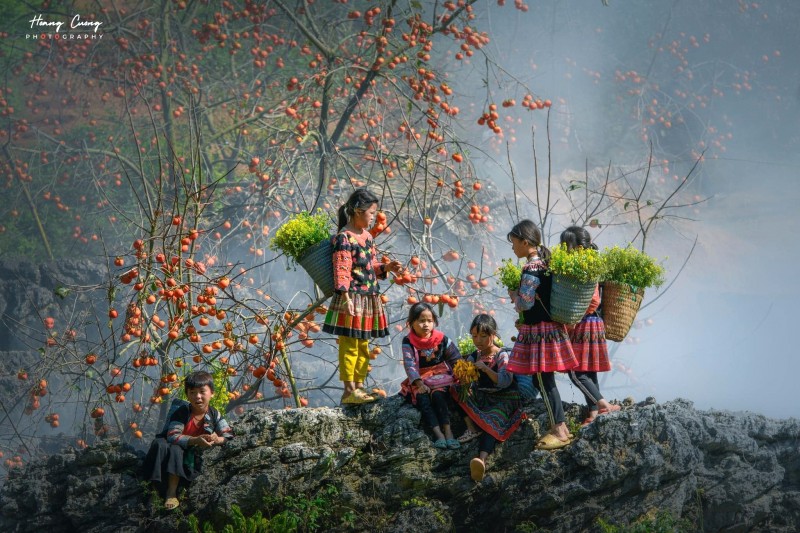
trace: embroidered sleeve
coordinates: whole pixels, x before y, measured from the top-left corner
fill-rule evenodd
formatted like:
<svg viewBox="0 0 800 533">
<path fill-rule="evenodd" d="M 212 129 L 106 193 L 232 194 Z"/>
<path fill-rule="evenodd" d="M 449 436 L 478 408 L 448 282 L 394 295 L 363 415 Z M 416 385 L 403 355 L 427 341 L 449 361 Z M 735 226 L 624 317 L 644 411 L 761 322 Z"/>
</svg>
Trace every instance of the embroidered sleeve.
<svg viewBox="0 0 800 533">
<path fill-rule="evenodd" d="M 232 439 L 234 436 L 232 429 L 227 421 L 220 415 L 214 430 L 216 434 L 224 438 L 228 441 Z"/>
<path fill-rule="evenodd" d="M 176 444 L 185 449 L 188 447 L 190 436 L 183 433 L 189 414 L 188 408 L 184 407 L 180 407 L 173 413 L 169 423 L 166 438 L 167 442 L 171 444 Z"/>
<path fill-rule="evenodd" d="M 347 292 L 350 288 L 352 277 L 351 273 L 353 264 L 351 246 L 346 234 L 343 232 L 336 235 L 334 239 L 333 248 L 334 289 L 338 292 Z"/>
<path fill-rule="evenodd" d="M 457 345 L 448 338 L 444 336 L 443 342 L 447 342 L 445 349 L 444 358 L 450 366 L 452 368 L 455 363 L 460 359 L 462 359 L 462 356 L 458 349 Z"/>
<path fill-rule="evenodd" d="M 502 349 L 496 356 L 496 361 L 497 365 L 496 369 L 497 375 L 497 381 L 496 388 L 506 388 L 513 382 L 513 375 L 507 371 L 507 366 L 509 358 L 508 351 Z"/>
<path fill-rule="evenodd" d="M 590 304 L 585 314 L 590 314 L 596 311 L 599 306 L 600 302 L 599 285 L 596 285 Z"/>
<path fill-rule="evenodd" d="M 523 270 L 521 277 L 520 287 L 518 297 L 516 301 L 516 311 L 525 311 L 530 309 L 534 306 L 536 299 L 536 290 L 541 283 L 539 278 L 532 270 Z"/>
<path fill-rule="evenodd" d="M 402 343 L 402 348 L 403 364 L 410 383 L 413 383 L 415 380 L 420 379 L 418 364 L 415 351 L 413 347 L 406 337 Z"/>
<path fill-rule="evenodd" d="M 372 264 L 375 274 L 378 279 L 385 280 L 387 277 L 387 272 L 384 265 L 380 259 L 379 255 L 373 241 L 371 241 Z"/>
</svg>

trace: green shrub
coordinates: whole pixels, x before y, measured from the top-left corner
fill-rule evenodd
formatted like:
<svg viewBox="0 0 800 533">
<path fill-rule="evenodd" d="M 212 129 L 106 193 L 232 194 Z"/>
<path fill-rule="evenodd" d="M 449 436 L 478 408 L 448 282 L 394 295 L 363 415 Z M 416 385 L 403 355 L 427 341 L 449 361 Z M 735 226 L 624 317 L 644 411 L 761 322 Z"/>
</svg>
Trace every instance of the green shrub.
<svg viewBox="0 0 800 533">
<path fill-rule="evenodd" d="M 464 357 L 471 353 L 475 350 L 475 346 L 469 333 L 467 333 L 460 336 L 457 340 L 457 344 L 459 351 Z"/>
<path fill-rule="evenodd" d="M 456 343 L 458 347 L 460 353 L 465 357 L 470 354 L 476 349 L 470 333 L 465 333 L 458 338 Z M 497 336 L 495 338 L 494 344 L 498 347 L 502 348 L 504 345 L 503 341 Z"/>
<path fill-rule="evenodd" d="M 663 266 L 657 264 L 653 258 L 629 245 L 624 248 L 619 247 L 605 248 L 601 254 L 606 265 L 606 272 L 603 279 L 607 281 L 613 281 L 630 285 L 638 288 L 659 287 L 665 282 Z"/>
<path fill-rule="evenodd" d="M 552 249 L 551 257 L 549 263 L 549 269 L 551 274 L 570 277 L 582 283 L 598 281 L 602 278 L 606 270 L 606 266 L 605 262 L 598 251 L 591 248 L 577 248 L 571 251 L 568 250 L 566 245 L 562 243 Z"/>
<path fill-rule="evenodd" d="M 632 523 L 619 525 L 608 522 L 602 518 L 597 518 L 597 523 L 603 533 L 688 533 L 699 529 L 688 520 L 684 518 L 676 518 L 666 511 L 658 511 L 655 515 L 649 514 L 641 517 Z"/>
<path fill-rule="evenodd" d="M 353 511 L 337 502 L 338 490 L 333 485 L 326 485 L 318 489 L 314 495 L 299 494 L 295 496 L 266 496 L 264 500 L 265 512 L 257 511 L 252 516 L 245 516 L 237 505 L 232 505 L 228 521 L 219 531 L 211 523 L 205 522 L 201 525 L 199 519 L 193 515 L 189 515 L 186 520 L 187 529 L 191 533 L 289 533 L 326 531 L 342 525 L 353 530 L 356 517 Z"/>
<path fill-rule="evenodd" d="M 496 270 L 495 274 L 502 285 L 509 290 L 519 290 L 522 268 L 510 259 L 505 259 L 501 261 L 501 266 Z"/>
<path fill-rule="evenodd" d="M 330 238 L 331 223 L 327 214 L 318 209 L 314 215 L 304 211 L 290 217 L 276 232 L 269 245 L 271 250 L 282 252 L 296 262 L 311 246 Z"/>
<path fill-rule="evenodd" d="M 253 516 L 245 517 L 239 507 L 235 504 L 231 506 L 230 523 L 224 525 L 219 533 L 268 533 L 272 530 L 271 525 L 269 520 L 262 516 L 261 512 L 257 511 Z M 203 523 L 202 528 L 197 517 L 193 515 L 189 515 L 187 521 L 188 531 L 192 533 L 217 533 L 212 524 L 208 522 Z"/>
</svg>

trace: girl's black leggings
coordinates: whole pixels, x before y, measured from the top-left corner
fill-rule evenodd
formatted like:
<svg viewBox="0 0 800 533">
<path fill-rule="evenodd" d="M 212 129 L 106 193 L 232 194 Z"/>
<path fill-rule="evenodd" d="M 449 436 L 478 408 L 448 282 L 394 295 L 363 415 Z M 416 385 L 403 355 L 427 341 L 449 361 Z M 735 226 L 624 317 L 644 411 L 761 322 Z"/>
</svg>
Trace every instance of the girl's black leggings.
<svg viewBox="0 0 800 533">
<path fill-rule="evenodd" d="M 553 424 L 559 424 L 566 421 L 562 402 L 556 384 L 555 376 L 553 372 L 543 372 L 533 375 L 533 383 L 542 395 L 546 402 L 546 405 Z"/>
<path fill-rule="evenodd" d="M 487 433 L 482 431 L 479 439 L 478 444 L 479 452 L 485 452 L 488 454 L 492 454 L 495 449 L 496 445 L 499 441 L 491 435 Z"/>
<path fill-rule="evenodd" d="M 569 374 L 571 380 L 584 395 L 585 399 L 590 411 L 597 411 L 598 407 L 597 403 L 604 398 L 599 389 L 599 385 L 597 377 L 597 372 L 590 372 L 570 371 Z"/>
<path fill-rule="evenodd" d="M 420 393 L 416 394 L 416 407 L 421 411 L 422 417 L 426 424 L 432 428 L 438 426 L 449 425 L 450 421 L 448 399 L 448 392 L 441 390 L 437 390 L 430 393 Z"/>
</svg>

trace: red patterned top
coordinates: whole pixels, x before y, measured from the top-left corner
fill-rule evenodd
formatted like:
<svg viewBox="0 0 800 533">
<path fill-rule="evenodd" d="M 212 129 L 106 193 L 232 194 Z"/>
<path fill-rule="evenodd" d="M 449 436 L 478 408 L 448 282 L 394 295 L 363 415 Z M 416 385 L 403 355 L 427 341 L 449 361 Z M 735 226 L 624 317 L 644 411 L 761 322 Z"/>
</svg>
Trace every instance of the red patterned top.
<svg viewBox="0 0 800 533">
<path fill-rule="evenodd" d="M 344 230 L 333 237 L 333 249 L 334 287 L 337 292 L 350 292 L 364 294 L 377 294 L 379 291 L 377 279 L 386 279 L 385 267 L 377 256 L 377 251 L 369 231 L 363 230 L 360 235 Z"/>
<path fill-rule="evenodd" d="M 194 417 L 192 415 L 183 430 L 183 435 L 193 436 L 197 436 L 202 435 L 206 433 L 202 423 L 197 423 Z"/>
</svg>

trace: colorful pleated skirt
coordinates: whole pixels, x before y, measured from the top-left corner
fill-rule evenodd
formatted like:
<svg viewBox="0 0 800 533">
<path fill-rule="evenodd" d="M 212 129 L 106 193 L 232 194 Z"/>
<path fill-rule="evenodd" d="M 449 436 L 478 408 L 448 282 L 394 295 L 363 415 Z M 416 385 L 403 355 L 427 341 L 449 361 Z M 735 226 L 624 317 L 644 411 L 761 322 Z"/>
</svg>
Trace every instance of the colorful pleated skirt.
<svg viewBox="0 0 800 533">
<path fill-rule="evenodd" d="M 361 339 L 367 339 L 388 336 L 389 332 L 387 320 L 379 294 L 367 294 L 351 293 L 350 297 L 353 302 L 355 314 L 349 316 L 347 302 L 338 294 L 334 294 L 323 324 L 323 331 L 339 336 L 343 336 Z"/>
<path fill-rule="evenodd" d="M 533 325 L 522 324 L 518 326 L 518 334 L 509 359 L 507 370 L 515 374 L 533 374 L 543 372 L 565 372 L 573 369 L 577 366 L 578 362 L 574 355 L 565 325 L 559 323 L 543 321 Z"/>
<path fill-rule="evenodd" d="M 605 336 L 605 328 L 603 320 L 594 314 L 585 317 L 575 326 L 570 335 L 573 352 L 578 362 L 578 366 L 573 369 L 574 371 L 589 372 L 605 372 L 611 370 L 611 366 Z"/>
</svg>

